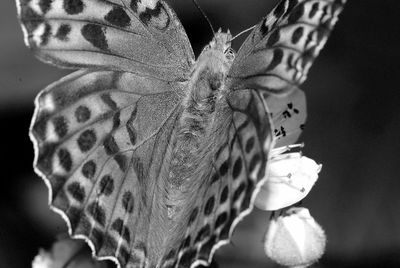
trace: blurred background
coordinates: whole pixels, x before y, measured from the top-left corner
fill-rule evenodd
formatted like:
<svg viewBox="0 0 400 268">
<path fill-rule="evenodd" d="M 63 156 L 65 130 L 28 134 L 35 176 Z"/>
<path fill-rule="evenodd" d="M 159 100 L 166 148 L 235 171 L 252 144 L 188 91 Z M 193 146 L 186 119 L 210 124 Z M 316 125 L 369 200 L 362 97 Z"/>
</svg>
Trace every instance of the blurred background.
<svg viewBox="0 0 400 268">
<path fill-rule="evenodd" d="M 314 217 L 326 230 L 328 241 L 326 254 L 316 267 L 400 267 L 400 163 L 399 159 L 400 111 L 399 77 L 400 47 L 398 13 L 400 9 L 400 1 L 392 0 L 381 1 L 366 0 L 362 1 L 349 1 L 329 41 L 311 70 L 307 81 L 302 87 L 307 94 L 308 114 L 307 126 L 301 139 L 306 145 L 303 153 L 323 164 L 319 181 L 304 202 Z M 30 267 L 33 258 L 40 248 L 49 248 L 58 233 L 66 230 L 64 222 L 47 208 L 47 190 L 44 184 L 32 171 L 33 149 L 28 136 L 28 130 L 33 111 L 33 101 L 36 94 L 47 85 L 70 72 L 46 65 L 37 60 L 24 45 L 22 33 L 17 19 L 14 0 L 0 1 L 0 167 L 2 171 L 0 182 L 0 267 Z M 269 215 L 260 211 L 256 211 L 240 224 L 235 234 L 232 245 L 224 248 L 216 257 L 221 267 L 274 267 L 263 254 L 262 242 Z M 257 23 L 279 1 L 273 0 L 197 0 L 216 28 L 229 29 L 235 34 Z M 196 53 L 211 40 L 212 35 L 206 22 L 190 0 L 170 0 L 187 31 Z M 233 44 L 237 50 L 244 38 L 240 38 Z"/>
</svg>

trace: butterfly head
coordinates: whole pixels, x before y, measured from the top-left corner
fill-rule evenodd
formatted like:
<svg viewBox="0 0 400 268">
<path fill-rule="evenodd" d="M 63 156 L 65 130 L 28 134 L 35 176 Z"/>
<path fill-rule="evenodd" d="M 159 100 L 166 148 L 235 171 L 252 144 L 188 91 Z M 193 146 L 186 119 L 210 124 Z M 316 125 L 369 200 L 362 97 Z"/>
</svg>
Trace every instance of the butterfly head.
<svg viewBox="0 0 400 268">
<path fill-rule="evenodd" d="M 213 39 L 210 43 L 209 45 L 211 49 L 213 49 L 225 52 L 231 47 L 231 42 L 232 36 L 229 30 L 226 33 L 219 29 L 217 33 L 215 35 Z"/>
<path fill-rule="evenodd" d="M 227 32 L 223 32 L 220 28 L 215 34 L 212 40 L 208 45 L 203 48 L 202 54 L 205 54 L 210 52 L 213 53 L 219 53 L 219 54 L 224 56 L 228 61 L 232 61 L 234 58 L 234 52 L 231 47 L 231 44 L 232 36 L 229 30 Z"/>
</svg>

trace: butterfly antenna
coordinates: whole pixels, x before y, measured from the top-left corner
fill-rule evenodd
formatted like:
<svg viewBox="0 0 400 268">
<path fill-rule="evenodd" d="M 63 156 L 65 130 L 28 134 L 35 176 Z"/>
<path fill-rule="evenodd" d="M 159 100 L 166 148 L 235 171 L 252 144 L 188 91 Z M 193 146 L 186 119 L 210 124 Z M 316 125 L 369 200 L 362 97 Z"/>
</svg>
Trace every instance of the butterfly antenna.
<svg viewBox="0 0 400 268">
<path fill-rule="evenodd" d="M 243 34 L 249 31 L 254 29 L 257 25 L 255 25 L 249 28 L 244 30 L 233 37 L 230 41 L 230 42 L 232 41 Z"/>
<path fill-rule="evenodd" d="M 198 0 L 192 0 L 192 1 L 195 5 L 196 7 L 201 13 L 207 21 L 213 33 L 213 36 L 215 36 L 215 31 L 211 22 L 205 13 L 201 8 L 197 1 Z"/>
</svg>

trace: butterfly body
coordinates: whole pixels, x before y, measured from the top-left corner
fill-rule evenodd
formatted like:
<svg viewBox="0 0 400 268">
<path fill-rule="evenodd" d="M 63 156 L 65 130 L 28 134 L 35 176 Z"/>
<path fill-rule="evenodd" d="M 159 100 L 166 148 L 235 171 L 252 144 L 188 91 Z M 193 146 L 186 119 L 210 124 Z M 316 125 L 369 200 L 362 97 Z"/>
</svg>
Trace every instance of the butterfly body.
<svg viewBox="0 0 400 268">
<path fill-rule="evenodd" d="M 226 77 L 232 60 L 231 54 L 228 55 L 226 52 L 230 46 L 229 42 L 230 34 L 218 32 L 216 36 L 203 51 L 192 68 L 190 79 L 188 82 L 188 90 L 182 101 L 183 110 L 181 118 L 179 122 L 179 128 L 177 141 L 172 158 L 170 172 L 170 180 L 178 187 L 184 179 L 194 172 L 195 163 L 201 161 L 195 160 L 212 156 L 212 149 L 210 152 L 209 142 L 212 138 L 214 133 L 214 126 L 217 114 L 226 106 L 226 96 L 227 90 L 224 90 Z"/>
<path fill-rule="evenodd" d="M 17 0 L 17 6 L 26 41 L 40 60 L 65 68 L 81 69 L 50 85 L 38 95 L 30 135 L 35 147 L 35 169 L 49 187 L 49 205 L 65 218 L 72 236 L 86 239 L 97 257 L 115 260 L 121 267 L 186 267 L 209 263 L 216 249 L 229 241 L 235 226 L 252 208 L 257 190 L 265 179 L 268 156 L 273 144 L 273 127 L 282 134 L 281 144 L 297 138 L 305 121 L 305 97 L 297 87 L 303 82 L 312 63 L 327 39 L 344 4 L 345 0 L 283 0 L 253 30 L 235 56 L 230 51 L 231 34 L 219 32 L 196 60 L 185 31 L 171 8 L 162 0 Z M 285 116 L 290 109 L 290 120 Z"/>
</svg>

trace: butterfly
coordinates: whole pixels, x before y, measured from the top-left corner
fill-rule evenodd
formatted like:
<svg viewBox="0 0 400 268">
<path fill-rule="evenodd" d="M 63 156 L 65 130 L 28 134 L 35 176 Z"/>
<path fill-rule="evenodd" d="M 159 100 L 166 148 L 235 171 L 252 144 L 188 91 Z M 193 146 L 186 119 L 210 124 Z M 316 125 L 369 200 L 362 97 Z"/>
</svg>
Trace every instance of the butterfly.
<svg viewBox="0 0 400 268">
<path fill-rule="evenodd" d="M 85 239 L 98 259 L 112 259 L 121 267 L 194 267 L 200 264 L 207 265 L 218 247 L 229 242 L 235 225 L 252 210 L 255 193 L 266 175 L 268 155 L 277 139 L 281 143 L 296 139 L 303 126 L 305 114 L 301 114 L 286 97 L 299 91 L 298 87 L 306 78 L 309 68 L 325 43 L 343 7 L 345 0 L 282 0 L 251 32 L 236 54 L 231 50 L 231 33 L 219 31 L 196 59 L 187 36 L 175 13 L 166 2 L 159 0 L 19 0 L 17 5 L 26 43 L 40 60 L 60 67 L 80 69 L 45 88 L 36 98 L 36 107 L 29 134 L 35 146 L 35 171 L 43 178 L 49 189 L 49 202 L 52 209 L 62 215 L 67 223 L 72 237 Z M 305 98 L 295 98 L 301 107 L 305 107 Z"/>
</svg>

